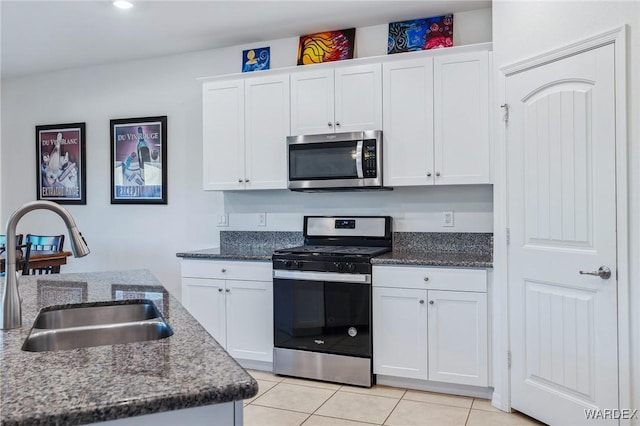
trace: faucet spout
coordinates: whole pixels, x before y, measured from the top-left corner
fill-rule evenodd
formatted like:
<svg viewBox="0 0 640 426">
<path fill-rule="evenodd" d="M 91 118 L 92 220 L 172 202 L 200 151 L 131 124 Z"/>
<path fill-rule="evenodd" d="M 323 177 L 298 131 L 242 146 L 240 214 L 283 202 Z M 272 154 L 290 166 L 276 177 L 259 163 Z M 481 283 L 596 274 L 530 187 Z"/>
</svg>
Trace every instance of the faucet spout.
<svg viewBox="0 0 640 426">
<path fill-rule="evenodd" d="M 26 214 L 31 211 L 41 209 L 52 211 L 60 216 L 66 224 L 70 235 L 72 251 L 75 257 L 83 257 L 90 253 L 89 249 L 86 242 L 77 228 L 74 220 L 70 213 L 58 204 L 50 201 L 34 201 L 24 205 L 12 213 L 6 225 L 6 248 L 5 271 L 5 284 L 2 299 L 0 322 L 0 329 L 5 330 L 17 328 L 21 327 L 22 323 L 21 312 L 21 302 L 18 287 L 18 279 L 17 272 L 14 272 L 16 267 L 16 231 L 19 220 Z"/>
</svg>

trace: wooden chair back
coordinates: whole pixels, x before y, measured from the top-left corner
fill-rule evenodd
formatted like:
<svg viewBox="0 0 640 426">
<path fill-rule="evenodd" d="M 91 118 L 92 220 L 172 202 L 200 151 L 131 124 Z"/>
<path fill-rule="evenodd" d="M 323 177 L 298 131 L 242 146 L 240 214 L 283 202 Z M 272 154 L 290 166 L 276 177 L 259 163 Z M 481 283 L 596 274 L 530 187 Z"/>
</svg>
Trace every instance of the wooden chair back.
<svg viewBox="0 0 640 426">
<path fill-rule="evenodd" d="M 62 252 L 64 247 L 64 241 L 65 237 L 64 234 L 52 236 L 37 235 L 31 234 L 27 234 L 24 239 L 24 242 L 32 244 L 30 250 L 35 251 L 45 251 Z M 60 266 L 50 266 L 52 267 L 40 268 L 27 268 L 26 274 L 36 275 L 37 274 L 43 274 L 60 273 Z"/>
</svg>

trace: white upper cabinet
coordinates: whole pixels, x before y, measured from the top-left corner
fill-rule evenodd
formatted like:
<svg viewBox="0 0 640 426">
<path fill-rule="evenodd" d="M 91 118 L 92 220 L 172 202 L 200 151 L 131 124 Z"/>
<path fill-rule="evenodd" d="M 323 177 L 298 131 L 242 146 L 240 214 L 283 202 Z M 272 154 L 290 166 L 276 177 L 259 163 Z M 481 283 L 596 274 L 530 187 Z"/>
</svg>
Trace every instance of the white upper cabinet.
<svg viewBox="0 0 640 426">
<path fill-rule="evenodd" d="M 289 83 L 288 75 L 275 76 L 247 79 L 245 86 L 245 169 L 246 189 L 283 189 L 287 187 L 286 149 L 286 137 L 288 136 L 290 124 Z"/>
<path fill-rule="evenodd" d="M 203 83 L 203 182 L 205 190 L 278 189 L 286 189 L 286 139 L 289 129 L 289 80 L 287 74 L 238 80 Z"/>
<path fill-rule="evenodd" d="M 244 188 L 244 80 L 236 80 L 232 81 L 204 83 L 203 88 L 203 185 L 205 190 L 240 189 Z"/>
<path fill-rule="evenodd" d="M 363 65 L 319 70 L 295 72 L 291 74 L 291 135 L 315 134 L 369 130 L 378 130 L 382 128 L 382 98 L 381 65 L 376 64 Z"/>
<path fill-rule="evenodd" d="M 436 184 L 444 184 L 490 183 L 490 155 L 488 110 L 489 106 L 489 52 L 476 52 L 434 57 L 434 119 Z"/>
<path fill-rule="evenodd" d="M 485 51 L 449 54 L 442 54 L 432 58 L 404 59 L 385 63 L 383 70 L 383 99 L 384 127 L 385 183 L 391 186 L 454 184 L 473 184 L 490 183 L 490 157 L 488 108 L 489 104 L 489 53 Z"/>
<path fill-rule="evenodd" d="M 433 119 L 433 58 L 421 58 L 421 59 L 403 60 L 385 63 L 383 67 L 383 89 L 384 109 L 383 142 L 385 184 L 391 186 L 421 185 L 434 184 Z"/>
</svg>

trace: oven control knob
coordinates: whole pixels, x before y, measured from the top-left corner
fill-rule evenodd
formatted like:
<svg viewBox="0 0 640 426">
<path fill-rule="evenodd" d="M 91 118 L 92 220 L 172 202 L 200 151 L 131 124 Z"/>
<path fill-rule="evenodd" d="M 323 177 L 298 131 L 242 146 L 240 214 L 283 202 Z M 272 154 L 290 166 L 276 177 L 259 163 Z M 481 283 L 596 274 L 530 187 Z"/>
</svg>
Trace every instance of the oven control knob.
<svg viewBox="0 0 640 426">
<path fill-rule="evenodd" d="M 286 260 L 284 263 L 285 268 L 291 268 L 292 264 L 292 261 L 290 260 Z"/>
<path fill-rule="evenodd" d="M 345 269 L 345 265 L 341 262 L 334 262 L 334 266 L 337 271 L 340 272 L 344 271 Z"/>
<path fill-rule="evenodd" d="M 303 267 L 303 262 L 301 261 L 296 261 L 295 260 L 294 265 L 297 269 L 302 269 Z"/>
<path fill-rule="evenodd" d="M 346 267 L 349 272 L 354 273 L 356 272 L 356 265 L 355 265 L 352 263 L 346 263 Z"/>
</svg>

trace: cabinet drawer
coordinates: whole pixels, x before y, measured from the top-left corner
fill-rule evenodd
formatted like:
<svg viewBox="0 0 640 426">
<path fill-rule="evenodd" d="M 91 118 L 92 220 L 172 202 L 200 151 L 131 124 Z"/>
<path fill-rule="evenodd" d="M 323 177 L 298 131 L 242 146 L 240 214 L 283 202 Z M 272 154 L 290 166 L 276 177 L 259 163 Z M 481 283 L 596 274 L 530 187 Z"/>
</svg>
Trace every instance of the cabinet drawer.
<svg viewBox="0 0 640 426">
<path fill-rule="evenodd" d="M 270 262 L 223 261 L 211 260 L 186 259 L 182 261 L 182 277 L 225 279 L 239 280 L 260 281 L 272 281 L 272 266 Z"/>
<path fill-rule="evenodd" d="M 372 279 L 374 287 L 384 287 L 407 288 L 434 290 L 448 290 L 482 292 L 487 292 L 487 271 L 475 269 L 455 269 L 413 266 L 373 266 Z"/>
</svg>

